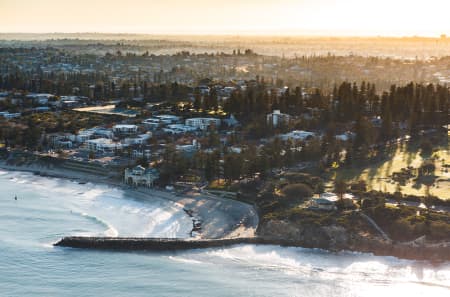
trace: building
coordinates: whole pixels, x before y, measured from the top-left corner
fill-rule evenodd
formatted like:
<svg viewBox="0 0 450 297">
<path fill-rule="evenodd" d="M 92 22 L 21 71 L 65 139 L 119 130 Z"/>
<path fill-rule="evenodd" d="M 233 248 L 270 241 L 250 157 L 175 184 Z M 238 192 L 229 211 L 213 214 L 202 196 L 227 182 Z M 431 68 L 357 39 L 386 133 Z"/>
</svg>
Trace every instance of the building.
<svg viewBox="0 0 450 297">
<path fill-rule="evenodd" d="M 90 129 L 91 130 L 80 130 L 76 136 L 74 140 L 79 143 L 84 143 L 93 137 L 95 133 L 94 131 Z"/>
<path fill-rule="evenodd" d="M 159 120 L 164 124 L 175 124 L 180 122 L 181 118 L 177 116 L 173 115 L 156 115 L 153 117 Z"/>
<path fill-rule="evenodd" d="M 195 138 L 192 142 L 192 144 L 176 145 L 176 150 L 187 154 L 196 152 L 199 148 L 200 150 L 200 145 Z"/>
<path fill-rule="evenodd" d="M 0 112 L 0 116 L 1 116 L 7 119 L 17 118 L 21 116 L 21 113 L 14 113 L 4 112 Z"/>
<path fill-rule="evenodd" d="M 152 137 L 152 133 L 150 132 L 145 133 L 147 134 L 141 134 L 135 137 L 126 138 L 122 141 L 125 143 L 131 145 L 142 145 L 147 144 L 148 140 Z"/>
<path fill-rule="evenodd" d="M 288 133 L 280 135 L 280 138 L 285 141 L 290 140 L 299 140 L 303 141 L 308 140 L 316 136 L 316 134 L 312 132 L 305 131 L 299 130 L 295 130 Z"/>
<path fill-rule="evenodd" d="M 347 141 L 353 139 L 354 139 L 355 135 L 356 134 L 348 131 L 346 132 L 335 136 L 336 140 L 343 141 Z"/>
<path fill-rule="evenodd" d="M 38 94 L 30 94 L 26 95 L 26 99 L 33 100 L 31 101 L 35 104 L 42 105 L 47 105 L 51 99 L 55 97 L 55 95 L 51 94 L 40 93 Z"/>
<path fill-rule="evenodd" d="M 321 210 L 332 211 L 336 209 L 335 202 L 329 200 L 324 198 L 313 198 L 312 200 L 311 198 L 311 203 L 309 208 L 314 209 Z"/>
<path fill-rule="evenodd" d="M 153 117 L 145 120 L 141 123 L 148 129 L 149 129 L 153 130 L 166 125 L 178 124 L 180 122 L 181 118 L 177 116 L 173 115 L 157 115 Z"/>
<path fill-rule="evenodd" d="M 271 113 L 266 116 L 267 122 L 268 124 L 274 126 L 272 127 L 277 127 L 280 125 L 288 124 L 290 119 L 290 115 L 286 114 L 280 112 L 280 110 L 274 110 L 273 113 Z"/>
<path fill-rule="evenodd" d="M 144 156 L 147 160 L 150 159 L 151 155 L 151 151 L 148 149 L 136 149 L 132 151 L 132 157 L 133 159 L 144 158 Z"/>
<path fill-rule="evenodd" d="M 190 126 L 204 131 L 211 127 L 211 126 L 220 127 L 221 121 L 220 119 L 214 118 L 189 118 L 191 119 L 186 119 L 185 124 L 188 126 Z"/>
<path fill-rule="evenodd" d="M 124 182 L 129 185 L 135 186 L 137 187 L 138 186 L 153 187 L 154 181 L 159 178 L 159 174 L 157 170 L 152 168 L 146 169 L 139 165 L 131 169 L 132 168 L 129 168 L 125 169 L 124 178 Z"/>
<path fill-rule="evenodd" d="M 318 198 L 315 198 L 311 199 L 311 201 L 310 208 L 315 209 L 331 211 L 336 209 L 336 202 L 339 201 L 339 197 L 334 193 L 327 192 L 320 194 Z M 344 207 L 351 207 L 353 204 L 353 199 L 355 199 L 356 198 L 352 195 L 353 194 L 345 193 L 342 198 L 343 198 L 342 202 L 343 202 Z"/>
<path fill-rule="evenodd" d="M 149 118 L 143 121 L 142 122 L 142 123 L 145 127 L 146 128 L 150 130 L 154 130 L 162 126 L 163 126 L 163 124 L 160 119 L 156 118 Z"/>
<path fill-rule="evenodd" d="M 173 125 L 169 125 L 165 128 L 163 128 L 163 130 L 165 133 L 172 134 L 183 134 L 196 131 L 198 129 L 196 128 L 191 126 L 180 124 L 171 124 Z"/>
<path fill-rule="evenodd" d="M 69 149 L 73 147 L 73 141 L 75 137 L 76 136 L 70 133 L 53 133 L 51 134 L 47 134 L 47 138 L 52 147 L 56 148 L 60 148 Z"/>
<path fill-rule="evenodd" d="M 114 142 L 110 139 L 104 138 L 99 138 L 97 139 L 92 139 L 87 141 L 87 147 L 90 151 L 107 153 L 108 152 L 112 153 L 118 150 L 122 150 L 123 148 L 129 146 L 118 142 Z"/>
<path fill-rule="evenodd" d="M 138 126 L 136 125 L 132 125 L 121 124 L 113 126 L 113 130 L 115 134 L 127 135 L 136 134 L 138 131 Z"/>
</svg>

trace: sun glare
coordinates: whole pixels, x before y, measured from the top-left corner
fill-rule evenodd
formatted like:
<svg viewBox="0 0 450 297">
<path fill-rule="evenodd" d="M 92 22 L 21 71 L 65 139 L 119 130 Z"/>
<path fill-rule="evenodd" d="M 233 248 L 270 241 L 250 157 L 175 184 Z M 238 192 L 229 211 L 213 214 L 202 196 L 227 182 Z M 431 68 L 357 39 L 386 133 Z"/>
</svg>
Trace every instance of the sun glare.
<svg viewBox="0 0 450 297">
<path fill-rule="evenodd" d="M 184 1 L 175 0 L 159 1 L 130 0 L 126 4 L 102 0 L 57 1 L 53 0 L 32 1 L 26 0 L 1 0 L 0 5 L 0 32 L 109 32 L 140 33 L 224 34 L 339 35 L 414 35 L 437 36 L 450 32 L 450 23 L 446 14 L 450 8 L 450 2 L 443 0 L 400 0 L 396 1 L 384 0 L 373 1 L 365 0 L 317 0 L 313 1 L 299 0 L 265 0 L 259 1 L 251 0 L 245 1 L 229 0 L 225 2 L 200 0 Z"/>
</svg>

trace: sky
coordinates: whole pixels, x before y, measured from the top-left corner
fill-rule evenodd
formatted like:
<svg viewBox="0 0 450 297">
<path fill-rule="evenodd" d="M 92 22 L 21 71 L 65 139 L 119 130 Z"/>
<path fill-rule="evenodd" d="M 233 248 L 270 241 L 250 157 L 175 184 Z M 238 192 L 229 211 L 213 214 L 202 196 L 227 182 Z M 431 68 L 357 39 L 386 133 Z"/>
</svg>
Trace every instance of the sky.
<svg viewBox="0 0 450 297">
<path fill-rule="evenodd" d="M 442 34 L 450 35 L 450 0 L 225 0 L 108 0 L 0 0 L 0 32 L 7 33 L 28 32 L 26 33 L 80 32 L 131 33 L 166 34 L 219 34 L 256 35 L 260 34 L 273 35 L 392 36 L 438 36 Z"/>
</svg>

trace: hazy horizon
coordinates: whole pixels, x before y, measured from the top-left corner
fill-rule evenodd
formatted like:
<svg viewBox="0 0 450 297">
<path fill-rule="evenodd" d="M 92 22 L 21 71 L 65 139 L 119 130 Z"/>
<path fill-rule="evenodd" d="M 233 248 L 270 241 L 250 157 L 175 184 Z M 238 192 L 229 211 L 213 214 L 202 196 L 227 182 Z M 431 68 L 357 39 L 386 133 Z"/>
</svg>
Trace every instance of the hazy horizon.
<svg viewBox="0 0 450 297">
<path fill-rule="evenodd" d="M 102 0 L 57 1 L 53 0 L 32 1 L 26 0 L 0 0 L 0 33 L 26 33 L 48 34 L 55 33 L 82 33 L 172 35 L 219 35 L 266 36 L 347 37 L 397 37 L 412 36 L 435 37 L 450 33 L 450 25 L 447 21 L 446 12 L 450 6 L 449 2 L 442 0 L 409 0 L 390 1 L 322 0 L 311 1 L 299 0 L 257 0 L 240 1 L 236 0 L 220 1 L 193 0 L 189 1 L 172 0 L 162 1 L 129 0 L 126 4 Z"/>
</svg>

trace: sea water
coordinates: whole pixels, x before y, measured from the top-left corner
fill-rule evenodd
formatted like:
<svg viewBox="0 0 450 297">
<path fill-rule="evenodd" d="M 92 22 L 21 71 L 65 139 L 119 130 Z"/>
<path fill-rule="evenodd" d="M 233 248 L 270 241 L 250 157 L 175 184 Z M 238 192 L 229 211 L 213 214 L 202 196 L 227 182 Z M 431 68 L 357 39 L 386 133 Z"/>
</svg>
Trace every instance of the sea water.
<svg viewBox="0 0 450 297">
<path fill-rule="evenodd" d="M 53 247 L 52 243 L 67 235 L 188 237 L 192 222 L 179 205 L 153 197 L 138 198 L 120 189 L 91 183 L 83 184 L 63 179 L 39 177 L 28 173 L 0 171 L 0 296 L 220 296 L 427 296 L 450 296 L 450 263 L 432 264 L 425 261 L 402 260 L 392 257 L 379 257 L 362 253 L 331 253 L 323 250 L 256 245 L 237 245 L 232 247 L 176 252 L 122 252 L 100 251 Z"/>
</svg>

